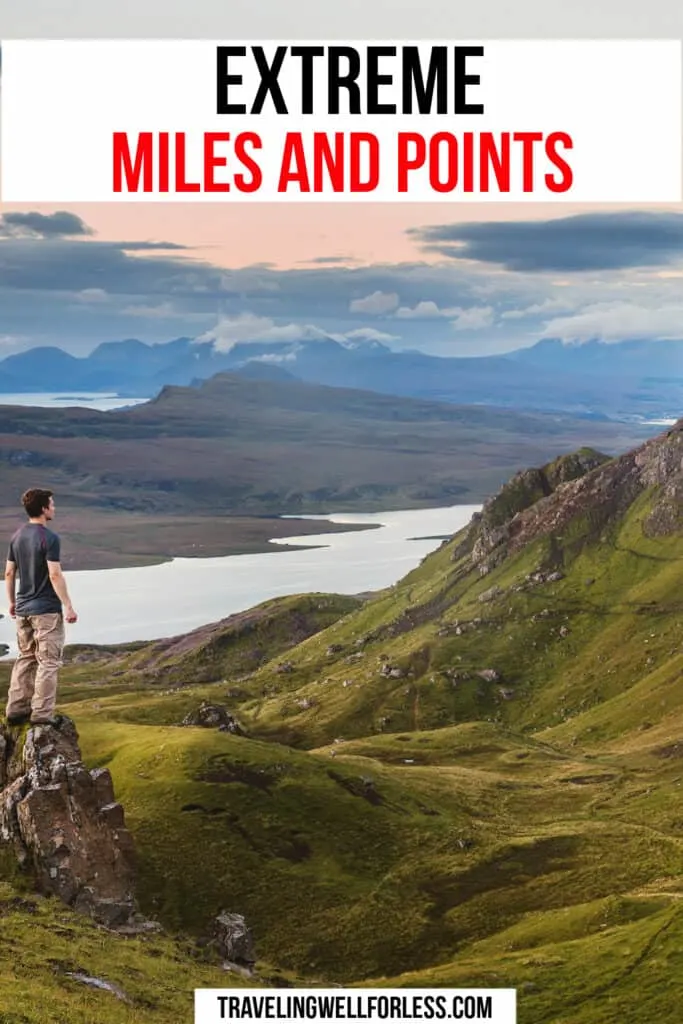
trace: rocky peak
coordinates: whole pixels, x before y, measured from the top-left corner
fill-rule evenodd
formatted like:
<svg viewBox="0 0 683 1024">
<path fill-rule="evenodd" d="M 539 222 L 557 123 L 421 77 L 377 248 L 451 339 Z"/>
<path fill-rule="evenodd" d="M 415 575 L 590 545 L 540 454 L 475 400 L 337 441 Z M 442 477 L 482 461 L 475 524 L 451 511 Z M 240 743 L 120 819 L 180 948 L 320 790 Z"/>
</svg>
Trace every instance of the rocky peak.
<svg viewBox="0 0 683 1024">
<path fill-rule="evenodd" d="M 473 524 L 470 539 L 472 561 L 484 574 L 507 556 L 542 536 L 557 535 L 573 520 L 582 515 L 590 516 L 594 530 L 600 530 L 611 520 L 623 514 L 638 496 L 650 487 L 656 489 L 651 510 L 643 525 L 645 533 L 661 535 L 674 532 L 683 525 L 683 419 L 665 433 L 647 441 L 637 449 L 613 460 L 589 450 L 583 450 L 538 470 L 530 470 L 518 474 L 487 504 Z"/>
<path fill-rule="evenodd" d="M 608 456 L 589 448 L 582 448 L 575 452 L 562 456 L 541 467 L 519 471 L 504 485 L 498 493 L 486 502 L 481 512 L 473 517 L 470 531 L 465 543 L 456 551 L 456 558 L 469 551 L 474 563 L 479 563 L 486 554 L 499 546 L 507 537 L 510 522 L 519 514 L 555 492 L 561 485 L 580 478 L 610 461 Z"/>
<path fill-rule="evenodd" d="M 33 726 L 26 733 L 0 725 L 0 845 L 7 844 L 13 848 L 20 866 L 34 873 L 39 890 L 58 897 L 70 906 L 111 927 L 132 925 L 135 917 L 134 890 L 134 852 L 132 839 L 125 825 L 123 808 L 115 800 L 111 776 L 107 769 L 88 770 L 83 763 L 74 722 L 62 715 L 58 726 Z"/>
</svg>

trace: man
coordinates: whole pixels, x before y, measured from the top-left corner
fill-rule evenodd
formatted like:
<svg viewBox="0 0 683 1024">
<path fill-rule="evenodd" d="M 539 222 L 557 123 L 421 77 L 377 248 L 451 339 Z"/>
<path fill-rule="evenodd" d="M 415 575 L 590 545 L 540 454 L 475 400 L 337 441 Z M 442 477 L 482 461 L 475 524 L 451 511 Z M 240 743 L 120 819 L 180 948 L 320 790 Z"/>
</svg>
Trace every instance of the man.
<svg viewBox="0 0 683 1024">
<path fill-rule="evenodd" d="M 77 618 L 68 593 L 60 562 L 60 539 L 46 525 L 56 515 L 52 491 L 40 489 L 29 489 L 21 498 L 29 521 L 14 534 L 10 543 L 5 572 L 6 589 L 10 616 L 17 621 L 18 654 L 11 677 L 6 712 L 7 722 L 12 725 L 22 724 L 30 720 L 32 725 L 56 724 L 55 710 L 59 668 L 61 664 L 65 636 L 64 622 L 75 623 Z M 18 595 L 16 591 L 17 573 L 20 581 Z"/>
</svg>

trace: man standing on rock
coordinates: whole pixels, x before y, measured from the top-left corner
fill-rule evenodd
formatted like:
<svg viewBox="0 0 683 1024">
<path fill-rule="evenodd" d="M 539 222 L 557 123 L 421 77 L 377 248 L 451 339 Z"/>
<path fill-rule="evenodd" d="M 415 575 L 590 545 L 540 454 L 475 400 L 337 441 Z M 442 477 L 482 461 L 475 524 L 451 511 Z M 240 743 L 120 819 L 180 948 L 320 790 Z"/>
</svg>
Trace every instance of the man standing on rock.
<svg viewBox="0 0 683 1024">
<path fill-rule="evenodd" d="M 12 725 L 22 724 L 30 720 L 32 725 L 57 724 L 54 716 L 58 679 L 65 637 L 64 622 L 74 623 L 78 620 L 69 596 L 60 563 L 60 538 L 45 525 L 56 515 L 53 494 L 50 490 L 30 489 L 22 497 L 22 503 L 30 520 L 14 534 L 10 543 L 5 572 L 6 589 L 10 616 L 17 621 L 18 655 L 12 673 L 6 710 L 7 722 Z M 17 574 L 20 581 L 18 595 L 16 591 Z"/>
</svg>

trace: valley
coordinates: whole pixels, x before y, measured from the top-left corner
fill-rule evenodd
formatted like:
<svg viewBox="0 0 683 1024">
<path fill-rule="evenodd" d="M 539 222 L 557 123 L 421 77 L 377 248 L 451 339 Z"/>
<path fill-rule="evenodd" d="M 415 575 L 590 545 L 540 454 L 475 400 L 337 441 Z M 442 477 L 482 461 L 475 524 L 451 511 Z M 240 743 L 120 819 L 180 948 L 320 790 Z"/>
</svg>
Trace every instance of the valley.
<svg viewBox="0 0 683 1024">
<path fill-rule="evenodd" d="M 276 516 L 351 511 L 364 512 L 478 503 L 493 494 L 514 471 L 589 444 L 616 455 L 651 435 L 656 428 L 616 422 L 593 422 L 563 414 L 518 412 L 413 399 L 295 381 L 249 380 L 234 374 L 220 374 L 193 387 L 164 387 L 155 400 L 121 411 L 0 406 L 0 519 L 10 530 L 19 519 L 19 496 L 26 488 L 47 480 L 56 493 L 66 569 L 94 569 L 147 564 L 199 553 L 206 556 L 268 550 L 268 539 L 310 531 L 311 524 L 282 522 Z"/>
<path fill-rule="evenodd" d="M 588 449 L 530 461 L 487 501 L 482 512 L 393 587 L 357 598 L 326 594 L 290 595 L 173 639 L 130 645 L 67 648 L 59 708 L 77 724 L 85 764 L 109 769 L 137 849 L 138 897 L 142 911 L 163 924 L 163 934 L 133 941 L 104 931 L 96 944 L 89 922 L 26 891 L 31 883 L 5 860 L 6 921 L 42 979 L 31 1009 L 20 1002 L 16 983 L 0 974 L 9 1020 L 45 1021 L 53 1005 L 70 1006 L 70 1020 L 166 1022 L 189 1018 L 192 986 L 244 984 L 201 951 L 212 920 L 223 908 L 243 915 L 253 932 L 257 958 L 253 983 L 305 985 L 515 987 L 521 1024 L 594 1024 L 679 1019 L 683 873 L 682 808 L 683 704 L 679 684 L 683 667 L 683 421 L 616 458 Z M 105 992 L 81 992 L 64 973 L 95 969 L 131 995 L 127 1006 Z M 57 968 L 46 963 L 44 942 L 56 927 L 72 936 Z M 206 709 L 222 708 L 235 724 L 231 732 L 218 729 Z"/>
</svg>

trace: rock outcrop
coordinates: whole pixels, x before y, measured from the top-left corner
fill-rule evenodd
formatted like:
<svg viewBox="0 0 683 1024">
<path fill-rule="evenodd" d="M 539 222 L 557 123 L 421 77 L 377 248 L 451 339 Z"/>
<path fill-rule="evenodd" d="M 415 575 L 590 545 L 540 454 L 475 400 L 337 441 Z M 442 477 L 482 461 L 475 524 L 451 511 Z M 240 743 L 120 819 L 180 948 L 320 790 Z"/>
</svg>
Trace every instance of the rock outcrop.
<svg viewBox="0 0 683 1024">
<path fill-rule="evenodd" d="M 597 535 L 612 521 L 624 513 L 641 494 L 652 488 L 653 502 L 650 514 L 643 524 L 644 532 L 651 535 L 671 534 L 683 528 L 683 419 L 671 429 L 621 457 L 610 459 L 590 451 L 564 457 L 540 470 L 529 470 L 516 475 L 473 519 L 470 530 L 454 555 L 460 558 L 469 551 L 471 563 L 484 575 L 508 556 L 530 544 L 539 537 L 559 536 L 572 522 L 583 516 L 588 517 L 590 534 Z"/>
<path fill-rule="evenodd" d="M 34 873 L 39 890 L 56 896 L 75 909 L 110 927 L 130 926 L 136 918 L 134 894 L 134 851 L 132 839 L 125 825 L 123 808 L 115 799 L 111 776 L 107 769 L 88 770 L 83 764 L 75 725 L 67 716 L 60 716 L 57 726 L 37 726 L 29 728 L 25 735 L 19 729 L 0 726 L 0 844 L 8 844 L 13 848 L 20 866 Z"/>
</svg>

